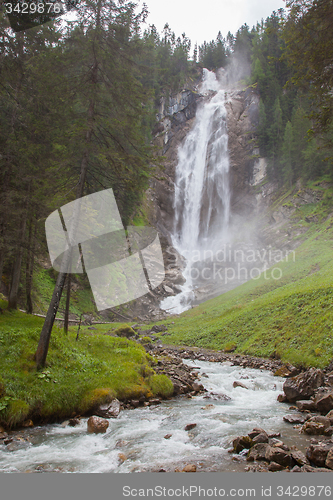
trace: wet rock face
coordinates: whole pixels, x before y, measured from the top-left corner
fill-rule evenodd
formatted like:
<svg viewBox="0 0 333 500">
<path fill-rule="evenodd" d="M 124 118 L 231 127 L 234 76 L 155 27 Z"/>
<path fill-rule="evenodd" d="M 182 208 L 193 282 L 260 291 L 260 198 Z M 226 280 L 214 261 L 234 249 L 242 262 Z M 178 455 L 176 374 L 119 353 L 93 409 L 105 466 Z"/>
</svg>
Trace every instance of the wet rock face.
<svg viewBox="0 0 333 500">
<path fill-rule="evenodd" d="M 97 416 L 105 418 L 116 418 L 118 417 L 121 410 L 121 406 L 120 402 L 116 399 L 115 399 L 110 403 L 104 404 L 99 406 L 95 412 Z"/>
<path fill-rule="evenodd" d="M 317 444 L 311 444 L 307 450 L 306 455 L 309 461 L 314 465 L 320 467 L 324 467 L 328 454 L 333 448 L 333 443 L 331 442 L 325 443 L 321 442 Z M 329 463 L 331 463 L 330 458 L 333 454 L 330 454 Z"/>
<path fill-rule="evenodd" d="M 235 91 L 230 93 L 228 101 L 226 105 L 227 112 L 228 134 L 228 143 L 230 162 L 230 170 L 232 193 L 232 205 L 237 213 L 243 214 L 250 210 L 252 213 L 255 208 L 256 201 L 250 187 L 254 182 L 254 174 L 257 173 L 256 183 L 260 182 L 266 174 L 265 162 L 255 161 L 253 157 L 259 155 L 259 151 L 253 146 L 259 119 L 259 95 L 251 89 L 243 91 Z"/>
<path fill-rule="evenodd" d="M 300 400 L 309 399 L 315 392 L 324 382 L 324 375 L 321 369 L 310 368 L 310 369 L 306 371 L 295 377 L 288 378 L 284 384 L 283 389 L 286 397 L 289 402 L 294 402 Z"/>
<path fill-rule="evenodd" d="M 106 419 L 95 416 L 93 416 L 88 419 L 87 426 L 88 433 L 97 433 L 95 434 L 101 433 L 105 433 L 109 425 L 109 423 Z"/>
</svg>

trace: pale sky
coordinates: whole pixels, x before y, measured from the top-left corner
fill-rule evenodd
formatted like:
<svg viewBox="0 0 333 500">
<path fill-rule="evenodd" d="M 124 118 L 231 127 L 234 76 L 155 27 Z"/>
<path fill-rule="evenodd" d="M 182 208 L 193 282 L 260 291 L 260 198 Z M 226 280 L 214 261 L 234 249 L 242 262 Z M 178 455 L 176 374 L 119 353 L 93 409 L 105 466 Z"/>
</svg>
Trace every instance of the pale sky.
<svg viewBox="0 0 333 500">
<path fill-rule="evenodd" d="M 178 38 L 184 31 L 192 42 L 192 50 L 196 42 L 200 45 L 205 40 L 208 42 L 216 38 L 219 30 L 225 38 L 229 30 L 235 34 L 239 27 L 246 22 L 251 27 L 263 18 L 265 19 L 280 8 L 285 8 L 285 1 L 281 0 L 163 0 L 140 0 L 139 6 L 145 1 L 150 13 L 146 22 L 147 26 L 154 23 L 159 34 L 167 22 L 172 30 Z"/>
</svg>

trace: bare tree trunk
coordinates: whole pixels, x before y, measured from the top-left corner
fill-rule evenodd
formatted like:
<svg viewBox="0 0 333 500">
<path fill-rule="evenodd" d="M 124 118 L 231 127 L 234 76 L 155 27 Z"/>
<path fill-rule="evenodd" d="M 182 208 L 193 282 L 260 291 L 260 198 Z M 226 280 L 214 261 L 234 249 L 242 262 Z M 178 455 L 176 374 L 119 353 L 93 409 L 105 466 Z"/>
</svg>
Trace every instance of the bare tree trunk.
<svg viewBox="0 0 333 500">
<path fill-rule="evenodd" d="M 25 210 L 22 216 L 20 235 L 19 242 L 19 246 L 13 268 L 11 285 L 9 294 L 8 303 L 8 309 L 17 309 L 18 301 L 18 295 L 21 273 L 23 250 L 26 228 L 27 216 Z"/>
<path fill-rule="evenodd" d="M 68 334 L 69 314 L 70 299 L 71 285 L 71 273 L 68 273 L 67 278 L 67 284 L 66 303 L 65 313 L 64 322 L 64 331 L 67 335 Z"/>
<path fill-rule="evenodd" d="M 37 223 L 31 217 L 29 228 L 29 234 L 27 254 L 26 269 L 26 310 L 28 314 L 32 314 L 33 310 L 32 300 L 31 296 L 32 282 L 34 267 L 34 255 L 35 247 L 37 232 Z M 33 225 L 34 227 L 34 235 L 33 232 Z"/>
<path fill-rule="evenodd" d="M 36 363 L 38 369 L 45 366 L 52 329 L 58 309 L 66 278 L 66 272 L 59 272 L 57 280 L 45 320 L 41 333 L 39 342 L 35 356 Z M 77 188 L 76 199 L 83 196 L 88 164 L 88 146 L 83 155 L 80 168 L 80 176 Z M 94 92 L 89 102 L 87 122 L 88 126 L 85 139 L 87 147 L 91 141 L 94 126 L 95 108 L 95 94 Z M 96 86 L 98 79 L 98 62 L 96 57 L 96 53 L 94 50 L 94 59 L 91 76 L 91 83 Z M 67 270 L 71 257 L 71 252 L 66 252 L 61 268 Z M 98 0 L 96 22 L 96 29 L 100 28 L 101 0 Z"/>
</svg>

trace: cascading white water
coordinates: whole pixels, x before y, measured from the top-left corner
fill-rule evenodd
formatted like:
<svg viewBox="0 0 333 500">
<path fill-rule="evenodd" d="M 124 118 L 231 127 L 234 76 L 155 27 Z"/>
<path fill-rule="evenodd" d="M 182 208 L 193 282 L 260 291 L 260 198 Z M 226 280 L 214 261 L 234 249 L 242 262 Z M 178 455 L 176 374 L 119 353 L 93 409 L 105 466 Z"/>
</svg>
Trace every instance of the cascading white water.
<svg viewBox="0 0 333 500">
<path fill-rule="evenodd" d="M 161 308 L 174 313 L 180 313 L 190 308 L 194 298 L 192 269 L 193 263 L 202 260 L 205 250 L 213 251 L 227 241 L 230 212 L 229 160 L 228 151 L 228 137 L 226 121 L 227 114 L 225 106 L 226 95 L 214 73 L 204 69 L 203 80 L 200 90 L 202 94 L 207 94 L 211 91 L 215 91 L 214 95 L 198 108 L 194 127 L 187 137 L 178 152 L 178 164 L 176 168 L 175 193 L 174 206 L 175 212 L 174 233 L 172 237 L 172 243 L 176 250 L 186 258 L 186 266 L 183 272 L 186 282 L 182 287 L 182 292 L 174 297 L 169 297 L 161 302 Z"/>
<path fill-rule="evenodd" d="M 11 436 L 15 440 L 7 446 L 4 441 L 0 439 L 0 472 L 26 472 L 121 473 L 155 471 L 162 467 L 172 473 L 176 467 L 182 469 L 186 463 L 200 463 L 201 471 L 213 472 L 243 470 L 244 465 L 233 462 L 227 451 L 233 439 L 248 432 L 254 427 L 261 427 L 270 432 L 281 432 L 283 441 L 289 446 L 294 444 L 297 435 L 297 444 L 303 452 L 309 444 L 310 437 L 301 434 L 282 419 L 288 410 L 288 406 L 277 402 L 276 394 L 282 391 L 283 379 L 263 370 L 253 369 L 195 360 L 186 362 L 191 366 L 199 367 L 200 381 L 209 392 L 189 399 L 184 397 L 164 402 L 160 405 L 122 411 L 117 419 L 109 419 L 109 426 L 105 434 L 87 434 L 87 418 L 83 418 L 78 426 L 55 424 L 19 431 Z M 196 428 L 189 433 L 184 428 L 189 423 L 197 423 Z M 248 389 L 233 386 L 235 380 L 244 382 Z M 170 439 L 164 439 L 167 434 L 171 435 Z"/>
</svg>

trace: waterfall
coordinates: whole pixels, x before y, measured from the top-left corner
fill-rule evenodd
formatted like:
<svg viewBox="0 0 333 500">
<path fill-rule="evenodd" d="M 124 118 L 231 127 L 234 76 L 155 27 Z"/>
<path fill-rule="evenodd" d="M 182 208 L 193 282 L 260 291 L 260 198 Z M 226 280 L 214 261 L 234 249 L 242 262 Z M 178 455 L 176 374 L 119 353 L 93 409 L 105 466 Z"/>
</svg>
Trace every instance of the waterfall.
<svg viewBox="0 0 333 500">
<path fill-rule="evenodd" d="M 227 116 L 225 105 L 226 94 L 214 73 L 204 69 L 203 80 L 200 90 L 202 94 L 206 95 L 206 100 L 197 110 L 194 127 L 188 135 L 178 151 L 178 163 L 176 169 L 174 206 L 175 216 L 172 243 L 175 248 L 186 260 L 186 264 L 183 274 L 186 281 L 178 295 L 164 299 L 161 304 L 161 308 L 172 313 L 180 313 L 190 308 L 195 296 L 194 292 L 196 284 L 203 280 L 197 264 L 205 261 L 205 256 L 216 252 L 228 238 L 230 210 L 229 165 L 228 146 L 228 137 L 226 120 Z"/>
</svg>

